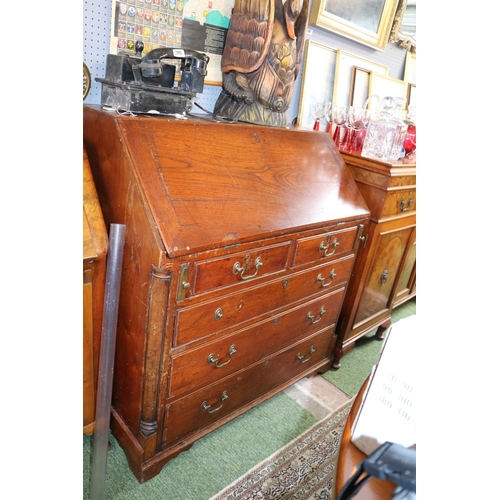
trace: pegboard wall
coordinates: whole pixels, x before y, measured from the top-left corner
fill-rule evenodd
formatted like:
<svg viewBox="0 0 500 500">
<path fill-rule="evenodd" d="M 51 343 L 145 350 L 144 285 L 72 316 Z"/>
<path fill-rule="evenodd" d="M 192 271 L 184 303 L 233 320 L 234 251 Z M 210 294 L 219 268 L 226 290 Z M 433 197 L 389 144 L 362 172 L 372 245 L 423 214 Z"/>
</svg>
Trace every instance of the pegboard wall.
<svg viewBox="0 0 500 500">
<path fill-rule="evenodd" d="M 95 81 L 95 78 L 105 78 L 106 57 L 109 51 L 111 12 L 112 0 L 84 0 L 83 10 L 83 60 L 89 68 L 92 81 L 90 91 L 85 101 L 86 104 L 101 104 L 101 84 Z M 397 44 L 389 43 L 384 51 L 379 51 L 326 31 L 309 26 L 307 38 L 316 42 L 366 58 L 389 67 L 389 76 L 399 79 L 403 79 L 406 56 L 406 50 L 400 48 Z M 212 111 L 221 90 L 221 86 L 205 85 L 203 94 L 198 94 L 197 101 L 205 110 Z M 292 102 L 287 112 L 289 123 L 297 116 L 302 76 L 302 71 L 296 79 Z M 196 108 L 197 113 L 202 112 Z"/>
</svg>

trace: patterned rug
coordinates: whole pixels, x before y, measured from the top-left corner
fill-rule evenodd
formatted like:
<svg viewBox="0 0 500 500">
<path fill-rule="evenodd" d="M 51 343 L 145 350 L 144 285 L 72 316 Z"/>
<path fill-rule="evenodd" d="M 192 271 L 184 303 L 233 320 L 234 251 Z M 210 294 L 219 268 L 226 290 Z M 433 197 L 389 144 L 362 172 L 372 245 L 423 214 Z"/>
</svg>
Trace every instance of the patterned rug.
<svg viewBox="0 0 500 500">
<path fill-rule="evenodd" d="M 304 500 L 331 500 L 335 481 L 338 453 L 344 428 L 353 400 L 352 398 L 328 416 L 318 422 L 289 444 L 259 464 L 243 476 L 214 496 L 209 500 L 265 500 L 269 499 Z"/>
</svg>

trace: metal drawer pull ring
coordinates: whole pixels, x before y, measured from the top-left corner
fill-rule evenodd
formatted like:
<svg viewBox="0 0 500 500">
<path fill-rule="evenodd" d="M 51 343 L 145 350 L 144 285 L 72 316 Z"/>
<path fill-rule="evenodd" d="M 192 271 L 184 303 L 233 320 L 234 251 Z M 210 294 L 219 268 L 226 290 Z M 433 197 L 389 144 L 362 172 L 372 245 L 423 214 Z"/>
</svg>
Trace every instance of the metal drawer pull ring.
<svg viewBox="0 0 500 500">
<path fill-rule="evenodd" d="M 228 352 L 229 358 L 226 362 L 219 364 L 219 359 L 215 357 L 215 356 L 212 352 L 208 357 L 208 362 L 209 364 L 214 363 L 216 368 L 220 368 L 225 366 L 230 363 L 232 359 L 232 355 L 236 353 L 237 351 L 235 345 L 233 345 L 235 344 L 231 345 Z"/>
<path fill-rule="evenodd" d="M 316 319 L 312 312 L 308 312 L 306 318 L 307 319 L 311 320 L 312 324 L 318 323 L 321 320 L 322 316 L 326 311 L 325 307 L 323 306 L 322 306 L 319 312 L 319 315 Z"/>
<path fill-rule="evenodd" d="M 240 273 L 240 277 L 242 280 L 246 280 L 250 279 L 254 277 L 258 274 L 259 269 L 263 264 L 261 257 L 257 257 L 254 263 L 255 271 L 255 273 L 251 275 L 245 275 L 245 273 L 248 269 L 248 266 L 241 267 L 240 263 L 236 262 L 233 267 L 233 274 L 236 274 Z"/>
<path fill-rule="evenodd" d="M 325 241 L 321 241 L 319 248 L 319 253 L 323 251 L 323 255 L 327 257 L 331 256 L 335 253 L 336 249 L 336 248 L 339 244 L 339 242 L 337 238 L 336 238 L 330 243 L 325 243 Z M 330 246 L 334 249 L 329 253 L 327 253 Z"/>
<path fill-rule="evenodd" d="M 318 276 L 316 280 L 317 283 L 321 283 L 321 287 L 326 287 L 330 286 L 333 282 L 333 278 L 334 278 L 337 276 L 335 271 L 333 268 L 332 270 L 329 274 L 330 281 L 326 283 L 325 284 L 326 278 L 323 278 L 321 272 Z"/>
<path fill-rule="evenodd" d="M 222 404 L 217 408 L 213 408 L 205 401 L 201 404 L 201 408 L 200 406 L 201 411 L 207 410 L 209 412 L 207 413 L 212 413 L 216 412 L 220 410 L 224 404 L 224 400 L 228 399 L 228 394 L 226 390 L 222 394 L 220 400 L 221 398 Z"/>
<path fill-rule="evenodd" d="M 300 352 L 297 354 L 296 360 L 297 359 L 301 361 L 301 363 L 305 363 L 309 361 L 311 359 L 312 355 L 315 351 L 314 345 L 312 345 L 309 351 L 309 357 L 307 358 L 303 358 L 305 357 L 301 355 Z"/>
<path fill-rule="evenodd" d="M 404 199 L 401 199 L 400 202 L 400 207 L 402 212 L 408 211 L 410 208 L 413 202 L 413 198 L 411 196 L 408 201 L 406 208 L 405 205 Z"/>
</svg>

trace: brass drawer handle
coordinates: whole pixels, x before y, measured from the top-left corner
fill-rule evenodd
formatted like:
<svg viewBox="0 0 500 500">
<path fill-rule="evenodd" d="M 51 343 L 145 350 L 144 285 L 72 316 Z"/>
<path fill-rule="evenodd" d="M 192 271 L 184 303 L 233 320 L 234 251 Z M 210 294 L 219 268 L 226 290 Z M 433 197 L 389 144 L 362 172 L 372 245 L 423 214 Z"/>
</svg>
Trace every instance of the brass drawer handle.
<svg viewBox="0 0 500 500">
<path fill-rule="evenodd" d="M 322 306 L 319 312 L 319 315 L 316 319 L 312 312 L 308 312 L 306 318 L 307 319 L 311 320 L 311 324 L 313 324 L 317 323 L 321 320 L 322 316 L 326 311 L 325 307 L 323 306 Z"/>
<path fill-rule="evenodd" d="M 405 204 L 404 199 L 401 199 L 399 204 L 402 212 L 408 211 L 410 208 L 413 202 L 413 198 L 411 196 L 408 200 L 408 203 L 406 207 L 405 208 Z"/>
<path fill-rule="evenodd" d="M 254 274 L 250 275 L 245 275 L 246 272 L 248 272 L 249 264 L 249 259 L 246 261 L 244 266 L 242 268 L 239 262 L 236 262 L 233 267 L 233 274 L 237 274 L 240 273 L 240 278 L 243 280 L 247 280 L 255 277 L 258 273 L 259 269 L 263 264 L 261 257 L 257 257 L 254 263 L 255 270 Z"/>
<path fill-rule="evenodd" d="M 223 363 L 219 363 L 219 359 L 215 357 L 215 356 L 212 352 L 208 357 L 208 362 L 209 364 L 214 363 L 216 368 L 220 368 L 225 366 L 230 363 L 232 359 L 232 355 L 236 353 L 237 351 L 235 345 L 231 345 L 228 352 L 229 358 L 230 359 Z"/>
<path fill-rule="evenodd" d="M 217 308 L 214 315 L 215 320 L 220 320 L 223 316 L 223 312 L 222 308 Z"/>
<path fill-rule="evenodd" d="M 386 268 L 386 270 L 384 270 L 381 276 L 380 281 L 381 285 L 384 285 L 387 281 L 389 272 Z"/>
<path fill-rule="evenodd" d="M 339 244 L 339 242 L 337 238 L 336 238 L 332 241 L 334 242 L 329 243 L 329 239 L 327 239 L 327 242 L 323 241 L 321 241 L 319 248 L 319 252 L 323 252 L 323 255 L 327 257 L 334 255 L 336 249 Z M 329 253 L 327 253 L 330 246 L 334 249 Z"/>
<path fill-rule="evenodd" d="M 309 356 L 310 357 L 306 358 L 300 354 L 300 351 L 297 355 L 296 359 L 300 360 L 302 362 L 300 363 L 305 363 L 309 361 L 311 359 L 312 355 L 315 351 L 314 345 L 311 345 L 311 347 L 309 351 Z"/>
<path fill-rule="evenodd" d="M 325 284 L 326 278 L 323 278 L 321 272 L 318 276 L 316 280 L 317 283 L 321 283 L 321 286 L 322 288 L 330 286 L 333 282 L 333 278 L 334 278 L 337 276 L 335 271 L 333 268 L 332 270 L 329 274 L 330 281 L 326 283 Z"/>
<path fill-rule="evenodd" d="M 219 407 L 215 408 L 212 408 L 205 400 L 201 405 L 200 410 L 205 412 L 205 410 L 209 413 L 213 413 L 218 411 L 223 407 L 224 403 L 225 400 L 228 399 L 228 394 L 225 390 L 222 394 L 220 400 L 221 398 L 222 403 Z"/>
</svg>

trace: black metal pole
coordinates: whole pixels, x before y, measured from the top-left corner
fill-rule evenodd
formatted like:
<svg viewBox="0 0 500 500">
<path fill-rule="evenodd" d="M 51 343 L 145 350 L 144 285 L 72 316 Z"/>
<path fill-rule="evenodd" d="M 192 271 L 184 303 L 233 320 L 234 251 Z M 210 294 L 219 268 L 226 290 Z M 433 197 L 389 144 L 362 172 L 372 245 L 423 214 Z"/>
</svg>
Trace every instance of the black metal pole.
<svg viewBox="0 0 500 500">
<path fill-rule="evenodd" d="M 110 224 L 110 241 L 107 262 L 105 290 L 103 319 L 101 339 L 99 369 L 96 402 L 96 413 L 93 443 L 93 455 L 90 492 L 90 500 L 104 500 L 110 419 L 116 337 L 116 332 L 121 279 L 126 226 L 121 224 Z"/>
</svg>

